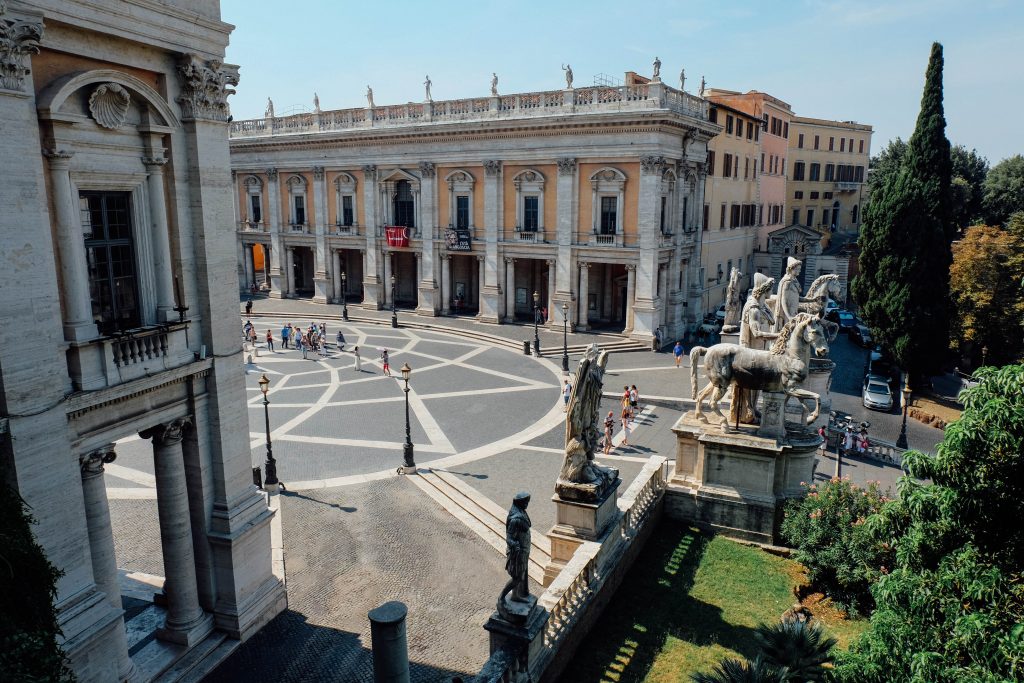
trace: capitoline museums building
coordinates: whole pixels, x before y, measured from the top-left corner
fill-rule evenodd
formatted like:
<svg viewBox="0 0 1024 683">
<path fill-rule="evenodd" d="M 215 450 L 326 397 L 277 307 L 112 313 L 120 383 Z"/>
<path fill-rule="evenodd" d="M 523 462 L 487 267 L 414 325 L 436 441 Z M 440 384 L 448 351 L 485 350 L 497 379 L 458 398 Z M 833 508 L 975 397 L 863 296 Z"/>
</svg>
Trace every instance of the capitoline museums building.
<svg viewBox="0 0 1024 683">
<path fill-rule="evenodd" d="M 230 639 L 246 639 L 285 607 L 284 587 L 272 572 L 269 507 L 252 482 L 245 389 L 238 336 L 235 242 L 230 191 L 227 97 L 238 80 L 238 68 L 221 62 L 232 26 L 220 22 L 218 4 L 185 0 L 127 3 L 117 0 L 0 2 L 0 156 L 3 168 L 0 259 L 5 273 L 0 304 L 5 343 L 0 344 L 0 452 L 7 481 L 31 508 L 35 538 L 62 575 L 57 583 L 56 610 L 68 663 L 79 681 L 151 680 Z M 147 602 L 126 616 L 111 523 L 105 469 L 115 468 L 119 440 L 140 438 L 151 443 L 152 494 L 159 512 L 159 539 L 138 539 L 162 550 L 163 574 Z"/>
<path fill-rule="evenodd" d="M 561 326 L 563 305 L 568 305 L 569 321 L 578 331 L 598 327 L 622 330 L 638 340 L 670 339 L 701 318 L 700 244 L 708 141 L 722 129 L 709 121 L 705 100 L 630 72 L 624 85 L 573 87 L 570 75 L 563 90 L 487 96 L 469 99 L 375 106 L 368 92 L 368 107 L 273 117 L 232 122 L 230 137 L 231 168 L 235 186 L 239 273 L 243 288 L 262 287 L 272 296 L 306 296 L 320 302 L 360 302 L 371 308 L 409 307 L 424 315 L 466 314 L 493 323 L 531 318 L 535 292 L 549 324 Z"/>
</svg>

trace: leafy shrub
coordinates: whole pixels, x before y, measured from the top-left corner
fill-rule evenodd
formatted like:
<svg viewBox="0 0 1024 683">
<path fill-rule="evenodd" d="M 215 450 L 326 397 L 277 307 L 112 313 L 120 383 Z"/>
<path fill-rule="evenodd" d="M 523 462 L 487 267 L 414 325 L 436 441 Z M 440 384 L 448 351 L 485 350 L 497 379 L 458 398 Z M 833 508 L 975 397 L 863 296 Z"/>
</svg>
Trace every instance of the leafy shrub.
<svg viewBox="0 0 1024 683">
<path fill-rule="evenodd" d="M 869 586 L 891 567 L 893 554 L 890 546 L 873 538 L 865 525 L 867 518 L 880 510 L 887 499 L 876 482 L 872 482 L 865 489 L 854 485 L 846 479 L 833 479 L 822 486 L 810 485 L 804 498 L 791 501 L 786 508 L 782 529 L 783 539 L 797 550 L 795 558 L 807 568 L 810 582 L 843 608 L 853 613 L 868 614 L 874 606 Z"/>
</svg>

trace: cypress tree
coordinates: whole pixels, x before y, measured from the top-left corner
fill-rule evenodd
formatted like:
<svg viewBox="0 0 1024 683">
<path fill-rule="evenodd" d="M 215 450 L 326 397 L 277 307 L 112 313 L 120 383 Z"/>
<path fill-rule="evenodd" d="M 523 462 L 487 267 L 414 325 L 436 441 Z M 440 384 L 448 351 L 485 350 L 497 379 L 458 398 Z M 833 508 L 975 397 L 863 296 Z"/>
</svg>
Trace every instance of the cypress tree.
<svg viewBox="0 0 1024 683">
<path fill-rule="evenodd" d="M 893 354 L 902 367 L 916 377 L 925 377 L 940 370 L 947 352 L 949 336 L 949 270 L 952 259 L 950 244 L 955 228 L 951 219 L 949 201 L 951 170 L 950 144 L 945 135 L 942 75 L 943 65 L 942 46 L 934 42 L 928 66 L 919 116 L 899 171 L 883 182 L 869 204 L 859 241 L 861 274 L 853 281 L 853 294 L 860 305 L 862 315 L 873 329 L 882 346 Z"/>
</svg>

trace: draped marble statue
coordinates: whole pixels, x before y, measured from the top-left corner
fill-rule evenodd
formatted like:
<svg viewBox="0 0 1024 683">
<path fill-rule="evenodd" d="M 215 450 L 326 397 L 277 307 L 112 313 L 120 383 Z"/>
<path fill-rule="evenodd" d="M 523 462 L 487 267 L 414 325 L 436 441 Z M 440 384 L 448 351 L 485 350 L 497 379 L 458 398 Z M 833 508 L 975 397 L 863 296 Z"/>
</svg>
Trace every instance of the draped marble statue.
<svg viewBox="0 0 1024 683">
<path fill-rule="evenodd" d="M 726 309 L 722 332 L 727 333 L 732 333 L 738 331 L 741 311 L 741 302 L 740 281 L 743 275 L 737 268 L 732 267 L 726 293 L 726 299 L 725 301 Z"/>
<path fill-rule="evenodd" d="M 604 373 L 608 359 L 608 353 L 601 351 L 596 344 L 590 344 L 580 361 L 572 385 L 572 391 L 567 411 L 565 441 L 565 458 L 554 489 L 561 499 L 595 503 L 618 480 L 618 470 L 600 465 L 594 461 L 594 453 L 598 446 L 600 435 L 598 420 Z"/>
<path fill-rule="evenodd" d="M 774 322 L 774 331 L 779 332 L 799 311 L 799 305 L 803 300 L 800 294 L 800 285 L 799 278 L 802 267 L 802 261 L 789 256 L 787 260 L 786 272 L 779 282 L 773 308 Z"/>
<path fill-rule="evenodd" d="M 778 338 L 778 333 L 771 331 L 774 320 L 766 300 L 776 280 L 758 272 L 754 276 L 754 284 L 742 309 L 740 326 L 739 345 L 743 347 L 761 350 L 767 349 L 767 341 Z M 759 392 L 745 388 L 734 382 L 732 388 L 729 421 L 733 424 L 756 424 L 758 417 L 755 407 Z"/>
</svg>

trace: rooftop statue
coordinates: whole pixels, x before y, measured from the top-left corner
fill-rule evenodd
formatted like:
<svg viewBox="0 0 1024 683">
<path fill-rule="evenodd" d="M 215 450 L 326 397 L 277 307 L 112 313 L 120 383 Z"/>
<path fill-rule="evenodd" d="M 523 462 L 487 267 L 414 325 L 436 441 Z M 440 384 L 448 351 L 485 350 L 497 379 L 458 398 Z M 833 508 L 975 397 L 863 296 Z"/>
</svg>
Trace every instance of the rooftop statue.
<svg viewBox="0 0 1024 683">
<path fill-rule="evenodd" d="M 424 84 L 425 88 L 425 101 L 432 102 L 432 98 L 431 91 L 432 82 L 429 76 L 430 75 L 426 75 Z"/>
<path fill-rule="evenodd" d="M 661 63 L 660 59 L 656 55 L 653 65 L 653 71 L 652 80 L 660 80 L 660 75 Z"/>
<path fill-rule="evenodd" d="M 492 72 L 491 89 L 491 96 L 498 96 L 498 78 L 495 72 Z"/>
<path fill-rule="evenodd" d="M 608 359 L 608 353 L 600 350 L 596 344 L 591 344 L 580 361 L 572 385 L 572 391 L 567 411 L 565 441 L 565 454 L 562 468 L 556 483 L 556 492 L 562 499 L 589 502 L 598 501 L 609 487 L 618 480 L 618 470 L 600 465 L 593 460 L 600 436 L 598 421 L 604 373 Z"/>
<path fill-rule="evenodd" d="M 680 72 L 679 78 L 680 84 L 680 90 L 685 92 L 685 82 L 686 78 L 685 73 L 685 68 L 682 68 Z"/>
<path fill-rule="evenodd" d="M 275 118 L 274 106 L 271 98 L 268 96 L 267 103 L 265 114 L 265 118 L 270 119 Z"/>
<path fill-rule="evenodd" d="M 573 88 L 573 72 L 570 64 L 566 64 L 561 66 L 565 73 L 566 85 L 567 90 Z"/>
<path fill-rule="evenodd" d="M 368 103 L 368 108 L 374 109 L 374 101 L 373 92 L 372 88 L 368 85 L 367 87 L 366 96 Z"/>
</svg>

